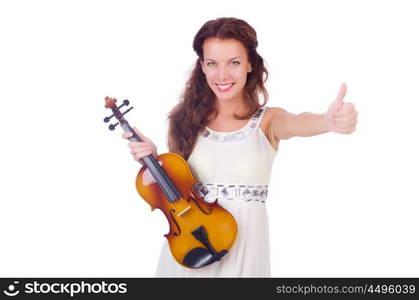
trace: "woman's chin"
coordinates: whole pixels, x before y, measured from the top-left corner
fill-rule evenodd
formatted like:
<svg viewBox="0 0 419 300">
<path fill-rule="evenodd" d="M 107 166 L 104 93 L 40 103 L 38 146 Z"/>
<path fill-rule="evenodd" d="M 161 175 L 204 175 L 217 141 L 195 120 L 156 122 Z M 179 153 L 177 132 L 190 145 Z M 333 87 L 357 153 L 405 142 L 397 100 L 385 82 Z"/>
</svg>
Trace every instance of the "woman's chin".
<svg viewBox="0 0 419 300">
<path fill-rule="evenodd" d="M 222 101 L 231 101 L 234 97 L 235 95 L 219 94 L 218 92 L 216 95 L 219 100 Z"/>
</svg>

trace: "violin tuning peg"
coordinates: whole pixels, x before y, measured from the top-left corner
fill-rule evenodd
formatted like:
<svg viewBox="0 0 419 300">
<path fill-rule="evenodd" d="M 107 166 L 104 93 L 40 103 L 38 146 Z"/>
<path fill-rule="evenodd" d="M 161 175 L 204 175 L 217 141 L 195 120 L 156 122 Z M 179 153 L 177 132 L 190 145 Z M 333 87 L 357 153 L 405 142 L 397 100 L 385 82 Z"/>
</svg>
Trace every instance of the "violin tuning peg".
<svg viewBox="0 0 419 300">
<path fill-rule="evenodd" d="M 109 128 L 112 132 L 115 128 L 115 127 L 120 123 L 117 123 L 109 125 Z"/>
<path fill-rule="evenodd" d="M 126 114 L 133 109 L 133 107 L 131 107 L 124 112 L 121 114 L 124 115 Z"/>
<path fill-rule="evenodd" d="M 118 106 L 118 109 L 123 108 L 121 107 L 129 105 L 129 100 L 125 99 L 125 101 L 124 99 L 122 104 Z"/>
</svg>

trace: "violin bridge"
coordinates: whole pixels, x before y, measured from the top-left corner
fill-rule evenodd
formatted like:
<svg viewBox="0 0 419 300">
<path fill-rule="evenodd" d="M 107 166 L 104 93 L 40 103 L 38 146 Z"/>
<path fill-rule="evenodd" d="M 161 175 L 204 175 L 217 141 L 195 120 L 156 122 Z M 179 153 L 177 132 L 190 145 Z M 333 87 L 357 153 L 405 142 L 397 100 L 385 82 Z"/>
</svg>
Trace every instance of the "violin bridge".
<svg viewBox="0 0 419 300">
<path fill-rule="evenodd" d="M 186 208 L 177 215 L 179 218 L 181 216 L 188 211 L 191 207 L 192 206 L 189 206 Z"/>
</svg>

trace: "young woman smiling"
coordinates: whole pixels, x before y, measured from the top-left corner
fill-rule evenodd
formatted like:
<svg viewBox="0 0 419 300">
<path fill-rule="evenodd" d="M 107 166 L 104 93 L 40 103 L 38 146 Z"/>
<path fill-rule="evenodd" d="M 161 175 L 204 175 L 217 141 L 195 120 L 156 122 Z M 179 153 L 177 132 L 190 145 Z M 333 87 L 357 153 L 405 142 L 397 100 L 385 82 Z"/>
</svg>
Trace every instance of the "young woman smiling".
<svg viewBox="0 0 419 300">
<path fill-rule="evenodd" d="M 353 104 L 343 102 L 347 87 L 343 82 L 337 97 L 324 114 L 303 113 L 296 115 L 278 107 L 267 107 L 268 94 L 264 86 L 268 76 L 263 59 L 256 51 L 258 44 L 256 32 L 246 21 L 234 18 L 219 18 L 205 23 L 194 37 L 193 48 L 198 56 L 197 60 L 179 103 L 173 108 L 169 115 L 168 147 L 170 152 L 175 152 L 186 158 L 199 183 L 197 190 L 207 202 L 211 202 L 216 200 L 234 216 L 238 225 L 238 237 L 231 251 L 220 261 L 199 269 L 189 269 L 178 264 L 172 256 L 166 240 L 163 245 L 157 270 L 156 277 L 270 277 L 269 227 L 266 202 L 272 165 L 277 152 L 279 142 L 295 136 L 307 137 L 328 132 L 351 133 L 356 129 L 357 113 Z M 152 154 L 157 155 L 157 149 L 153 142 L 136 130 L 145 142 L 128 142 L 134 159 L 138 161 L 144 156 Z M 132 134 L 124 133 L 123 138 L 129 138 Z"/>
</svg>

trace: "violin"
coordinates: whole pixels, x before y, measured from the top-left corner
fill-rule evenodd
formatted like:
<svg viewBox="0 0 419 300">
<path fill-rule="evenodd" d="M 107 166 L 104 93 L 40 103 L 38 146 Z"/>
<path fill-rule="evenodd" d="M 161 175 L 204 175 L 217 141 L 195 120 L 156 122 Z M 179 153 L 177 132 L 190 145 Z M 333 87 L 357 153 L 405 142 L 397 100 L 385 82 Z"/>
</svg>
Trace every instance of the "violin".
<svg viewBox="0 0 419 300">
<path fill-rule="evenodd" d="M 233 216 L 216 201 L 209 203 L 200 197 L 196 190 L 197 179 L 193 175 L 189 166 L 185 159 L 178 154 L 168 152 L 155 157 L 151 154 L 142 158 L 144 165 L 139 171 L 136 178 L 136 188 L 138 193 L 151 207 L 152 211 L 157 208 L 161 210 L 168 221 L 170 230 L 165 236 L 168 241 L 172 255 L 179 264 L 189 268 L 200 268 L 221 260 L 226 255 L 233 245 L 236 239 L 238 231 L 237 224 Z M 109 129 L 113 130 L 119 124 L 125 132 L 129 131 L 133 134 L 129 141 L 143 142 L 123 116 L 134 108 L 131 107 L 121 114 L 120 108 L 129 105 L 129 101 L 125 99 L 120 106 L 116 105 L 117 99 L 105 97 L 105 107 L 112 110 L 113 114 L 103 120 L 107 123 L 113 117 L 117 118 L 118 123 L 109 125 Z M 209 193 L 204 186 L 203 194 Z"/>
</svg>

